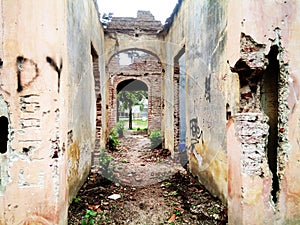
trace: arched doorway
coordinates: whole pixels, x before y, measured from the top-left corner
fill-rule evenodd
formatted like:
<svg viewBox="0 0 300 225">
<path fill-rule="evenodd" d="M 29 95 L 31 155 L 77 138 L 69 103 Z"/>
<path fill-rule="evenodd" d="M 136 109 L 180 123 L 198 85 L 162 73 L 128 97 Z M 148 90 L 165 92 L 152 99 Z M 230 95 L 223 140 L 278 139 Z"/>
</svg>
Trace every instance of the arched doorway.
<svg viewBox="0 0 300 225">
<path fill-rule="evenodd" d="M 116 97 L 117 103 L 117 121 L 128 121 L 128 129 L 132 130 L 133 128 L 140 129 L 148 129 L 148 88 L 146 84 L 142 81 L 133 79 L 129 79 L 121 82 L 117 85 L 117 99 Z"/>
<path fill-rule="evenodd" d="M 118 93 L 123 89 L 126 90 L 134 89 L 138 91 L 147 90 L 147 97 L 144 98 L 144 104 L 141 108 L 148 107 L 148 110 L 143 109 L 141 117 L 143 119 L 147 118 L 148 122 L 148 132 L 155 130 L 161 130 L 162 104 L 162 66 L 159 58 L 155 55 L 145 50 L 145 51 L 138 49 L 128 49 L 114 55 L 110 60 L 107 66 L 108 70 L 107 71 L 109 78 L 109 103 L 108 107 L 109 117 L 109 129 L 112 129 L 116 124 L 120 117 L 125 117 L 126 115 L 119 109 L 120 105 L 117 104 Z M 139 111 L 137 106 L 135 110 Z"/>
</svg>

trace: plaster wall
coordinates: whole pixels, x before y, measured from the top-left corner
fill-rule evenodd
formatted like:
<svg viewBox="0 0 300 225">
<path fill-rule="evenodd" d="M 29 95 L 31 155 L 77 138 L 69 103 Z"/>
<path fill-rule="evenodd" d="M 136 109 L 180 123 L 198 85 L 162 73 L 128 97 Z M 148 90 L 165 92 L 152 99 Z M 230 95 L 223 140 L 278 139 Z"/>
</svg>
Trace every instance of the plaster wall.
<svg viewBox="0 0 300 225">
<path fill-rule="evenodd" d="M 165 71 L 163 83 L 164 109 L 164 118 L 162 122 L 163 124 L 164 137 L 165 139 L 164 144 L 165 148 L 169 149 L 174 156 L 177 149 L 174 148 L 176 144 L 176 130 L 175 123 L 178 123 L 176 116 L 178 113 L 178 96 L 178 89 L 180 68 L 178 64 L 178 60 L 181 56 L 181 54 L 187 51 L 186 47 L 187 24 L 188 18 L 186 18 L 187 8 L 188 2 L 182 1 L 179 11 L 173 19 L 172 26 L 165 35 Z M 186 70 L 186 76 L 188 76 L 188 70 Z M 183 65 L 186 62 L 182 62 Z"/>
<path fill-rule="evenodd" d="M 64 224 L 67 216 L 67 189 L 65 165 L 66 157 L 62 144 L 67 141 L 62 130 L 67 130 L 67 125 L 64 121 L 67 113 L 66 109 L 68 104 L 64 99 L 67 95 L 66 84 L 67 68 L 61 65 L 67 61 L 66 48 L 66 25 L 65 4 L 52 1 L 1 1 L 1 48 L 0 52 L 2 64 L 1 69 L 1 86 L 0 90 L 1 100 L 1 114 L 9 119 L 8 131 L 7 152 L 0 154 L 1 162 L 0 220 L 0 224 L 29 224 L 35 222 L 41 224 Z M 57 71 L 54 64 L 58 65 Z M 46 9 L 48 13 L 44 14 Z"/>
<path fill-rule="evenodd" d="M 68 119 L 68 131 L 67 129 L 68 142 L 66 147 L 68 156 L 67 166 L 67 170 L 69 190 L 69 201 L 71 201 L 84 181 L 88 174 L 91 166 L 91 152 L 94 151 L 96 130 L 96 96 L 95 89 L 99 84 L 95 85 L 93 66 L 93 60 L 92 51 L 98 55 L 98 61 L 100 76 L 100 94 L 105 98 L 105 93 L 101 87 L 105 82 L 104 75 L 104 36 L 102 28 L 99 22 L 99 18 L 93 1 L 73 1 L 68 1 L 67 8 L 68 21 L 67 36 L 68 68 L 69 68 L 68 85 L 68 99 L 69 104 Z M 105 125 L 105 116 L 102 121 Z M 101 108 L 105 111 L 105 106 Z M 104 143 L 99 144 L 104 146 Z"/>
<path fill-rule="evenodd" d="M 241 56 L 241 45 L 240 40 L 241 33 L 248 35 L 257 42 L 265 46 L 263 52 L 264 56 L 268 55 L 272 46 L 279 46 L 279 52 L 277 56 L 280 68 L 279 75 L 279 89 L 278 102 L 279 106 L 278 139 L 279 146 L 277 149 L 277 172 L 279 183 L 278 197 L 277 202 L 273 202 L 271 194 L 272 186 L 272 173 L 270 172 L 266 157 L 263 157 L 261 167 L 265 171 L 264 176 L 260 178 L 243 174 L 242 183 L 231 185 L 231 189 L 239 193 L 232 199 L 231 193 L 228 201 L 230 206 L 236 200 L 244 204 L 233 207 L 229 207 L 229 222 L 235 225 L 237 220 L 239 224 L 295 224 L 299 223 L 299 169 L 299 146 L 298 142 L 299 132 L 299 58 L 297 55 L 299 47 L 299 36 L 300 34 L 298 30 L 300 18 L 298 1 L 234 1 L 228 1 L 228 38 L 227 40 L 228 50 L 227 58 L 232 68 Z M 229 159 L 229 170 L 232 171 L 236 168 L 241 165 Z M 228 149 L 235 147 L 234 140 L 228 136 Z M 239 155 L 243 157 L 243 149 L 240 145 Z M 235 179 L 234 176 L 229 174 L 229 180 Z M 237 210 L 242 210 L 240 214 L 232 213 Z M 248 200 L 244 199 L 245 196 Z"/>
<path fill-rule="evenodd" d="M 67 208 L 74 195 L 87 176 L 91 163 L 91 152 L 94 148 L 96 103 L 91 51 L 91 42 L 99 55 L 100 71 L 104 74 L 103 52 L 103 35 L 95 6 L 93 1 L 65 1 L 61 2 L 53 1 L 7 1 L 3 0 L 0 4 L 1 10 L 1 43 L 0 56 L 1 60 L 0 73 L 0 118 L 6 117 L 8 122 L 7 150 L 1 149 L 0 160 L 0 224 L 67 224 Z M 1 135 L 1 143 L 6 139 Z"/>
<path fill-rule="evenodd" d="M 183 1 L 178 13 L 175 15 L 173 23 L 165 38 L 166 42 L 165 104 L 164 122 L 165 124 L 165 146 L 174 151 L 178 151 L 174 147 L 174 126 L 169 126 L 174 123 L 174 90 L 170 88 L 174 78 L 174 59 L 181 50 L 185 48 L 186 68 L 186 92 L 185 96 L 186 100 L 186 144 L 189 156 L 189 166 L 192 173 L 198 177 L 199 181 L 207 187 L 211 193 L 226 201 L 227 197 L 227 171 L 226 148 L 226 103 L 230 103 L 232 107 L 238 102 L 238 92 L 233 89 L 229 90 L 228 87 L 232 85 L 238 85 L 236 77 L 224 79 L 227 75 L 229 68 L 226 63 L 225 57 L 226 43 L 226 1 L 219 1 L 215 2 L 207 1 Z"/>
<path fill-rule="evenodd" d="M 164 126 L 165 132 L 165 146 L 174 151 L 174 132 L 175 128 L 174 119 L 174 90 L 166 87 L 172 87 L 174 80 L 174 71 L 173 60 L 181 49 L 185 47 L 186 59 L 186 98 L 187 110 L 186 115 L 187 131 L 186 135 L 189 154 L 189 166 L 192 173 L 198 176 L 200 182 L 204 184 L 210 191 L 229 204 L 229 224 L 292 224 L 299 221 L 298 175 L 299 165 L 297 159 L 299 155 L 299 147 L 297 143 L 299 131 L 299 118 L 298 109 L 299 87 L 298 82 L 299 60 L 297 56 L 299 33 L 296 28 L 299 24 L 299 14 L 296 9 L 300 4 L 296 1 L 201 1 L 183 1 L 165 38 L 166 42 L 166 70 L 164 83 L 165 101 L 164 124 L 174 124 L 174 127 Z M 278 155 L 277 159 L 279 187 L 277 194 L 271 194 L 274 188 L 273 177 L 265 152 L 267 140 L 263 133 L 269 135 L 267 118 L 257 99 L 253 99 L 254 103 L 253 108 L 258 114 L 237 114 L 241 111 L 246 112 L 253 109 L 244 107 L 244 99 L 240 99 L 240 78 L 238 72 L 232 69 L 241 60 L 247 63 L 249 67 L 259 75 L 259 70 L 264 71 L 270 63 L 271 46 L 278 48 L 277 59 L 279 67 L 278 76 L 278 138 Z M 250 147 L 253 143 L 243 138 L 251 134 L 256 137 L 256 144 Z M 256 125 L 251 123 L 253 115 L 258 118 Z M 234 121 L 230 120 L 230 115 L 234 117 Z M 279 199 L 273 203 L 276 195 Z M 261 156 L 255 155 L 260 152 Z M 253 46 L 248 45 L 253 42 Z"/>
</svg>

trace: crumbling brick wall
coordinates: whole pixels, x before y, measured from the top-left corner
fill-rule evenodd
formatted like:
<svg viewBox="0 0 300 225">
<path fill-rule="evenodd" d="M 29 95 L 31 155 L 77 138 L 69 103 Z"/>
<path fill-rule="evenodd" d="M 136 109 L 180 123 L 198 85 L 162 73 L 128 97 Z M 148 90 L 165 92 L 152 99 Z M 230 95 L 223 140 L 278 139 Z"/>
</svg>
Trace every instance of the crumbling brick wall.
<svg viewBox="0 0 300 225">
<path fill-rule="evenodd" d="M 117 88 L 120 83 L 127 80 L 138 80 L 144 82 L 148 88 L 147 92 L 148 96 L 148 127 L 149 131 L 154 130 L 160 130 L 161 128 L 162 99 L 161 92 L 162 70 L 160 61 L 155 56 L 148 54 L 139 57 L 135 57 L 132 64 L 126 65 L 120 65 L 118 55 L 112 58 L 108 67 L 110 80 L 109 83 L 109 113 L 110 117 L 109 122 L 109 127 L 112 128 L 116 124 L 117 116 Z"/>
<path fill-rule="evenodd" d="M 125 33 L 130 36 L 138 37 L 142 35 L 151 35 L 155 34 L 163 28 L 161 22 L 156 20 L 155 20 L 154 16 L 149 12 L 151 11 L 139 11 L 137 12 L 137 16 L 136 18 L 130 17 L 113 17 L 111 21 L 108 26 L 107 32 L 112 33 L 116 32 L 120 32 Z"/>
</svg>

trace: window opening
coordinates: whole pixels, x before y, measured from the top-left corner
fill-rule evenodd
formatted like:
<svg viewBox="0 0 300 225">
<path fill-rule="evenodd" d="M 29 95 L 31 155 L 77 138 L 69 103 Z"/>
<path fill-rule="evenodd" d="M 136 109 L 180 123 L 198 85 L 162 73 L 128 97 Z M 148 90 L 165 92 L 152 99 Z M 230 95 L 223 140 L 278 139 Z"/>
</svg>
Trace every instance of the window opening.
<svg viewBox="0 0 300 225">
<path fill-rule="evenodd" d="M 8 134 L 8 121 L 7 117 L 3 116 L 1 116 L 0 119 L 0 153 L 4 154 L 5 153 L 7 152 L 7 148 Z"/>
</svg>

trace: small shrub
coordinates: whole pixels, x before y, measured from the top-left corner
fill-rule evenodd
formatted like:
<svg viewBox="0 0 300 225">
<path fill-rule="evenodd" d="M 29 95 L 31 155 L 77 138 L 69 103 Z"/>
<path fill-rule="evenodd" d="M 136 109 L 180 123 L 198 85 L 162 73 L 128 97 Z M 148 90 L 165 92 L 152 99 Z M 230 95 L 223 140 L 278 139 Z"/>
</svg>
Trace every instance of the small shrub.
<svg viewBox="0 0 300 225">
<path fill-rule="evenodd" d="M 95 223 L 95 219 L 93 219 L 97 216 L 97 212 L 96 212 L 92 210 L 87 209 L 85 214 L 84 217 L 84 218 L 81 222 L 82 225 L 94 225 Z"/>
<path fill-rule="evenodd" d="M 162 136 L 160 131 L 156 130 L 152 131 L 151 131 L 149 136 L 151 144 L 151 149 L 160 148 L 162 147 Z"/>
<path fill-rule="evenodd" d="M 111 180 L 112 179 L 113 179 L 115 169 L 115 165 L 113 157 L 107 153 L 105 149 L 101 149 L 100 160 L 101 172 L 103 176 Z"/>
<path fill-rule="evenodd" d="M 119 138 L 123 137 L 124 135 L 124 126 L 125 122 L 123 121 L 118 121 L 115 126 L 114 129 L 114 130 L 117 134 Z"/>
<path fill-rule="evenodd" d="M 108 140 L 108 148 L 111 150 L 116 150 L 116 148 L 119 143 L 119 141 L 118 141 L 116 133 L 114 131 L 110 133 Z"/>
<path fill-rule="evenodd" d="M 78 204 L 81 200 L 81 198 L 79 197 L 74 197 L 73 199 L 73 203 Z"/>
</svg>

